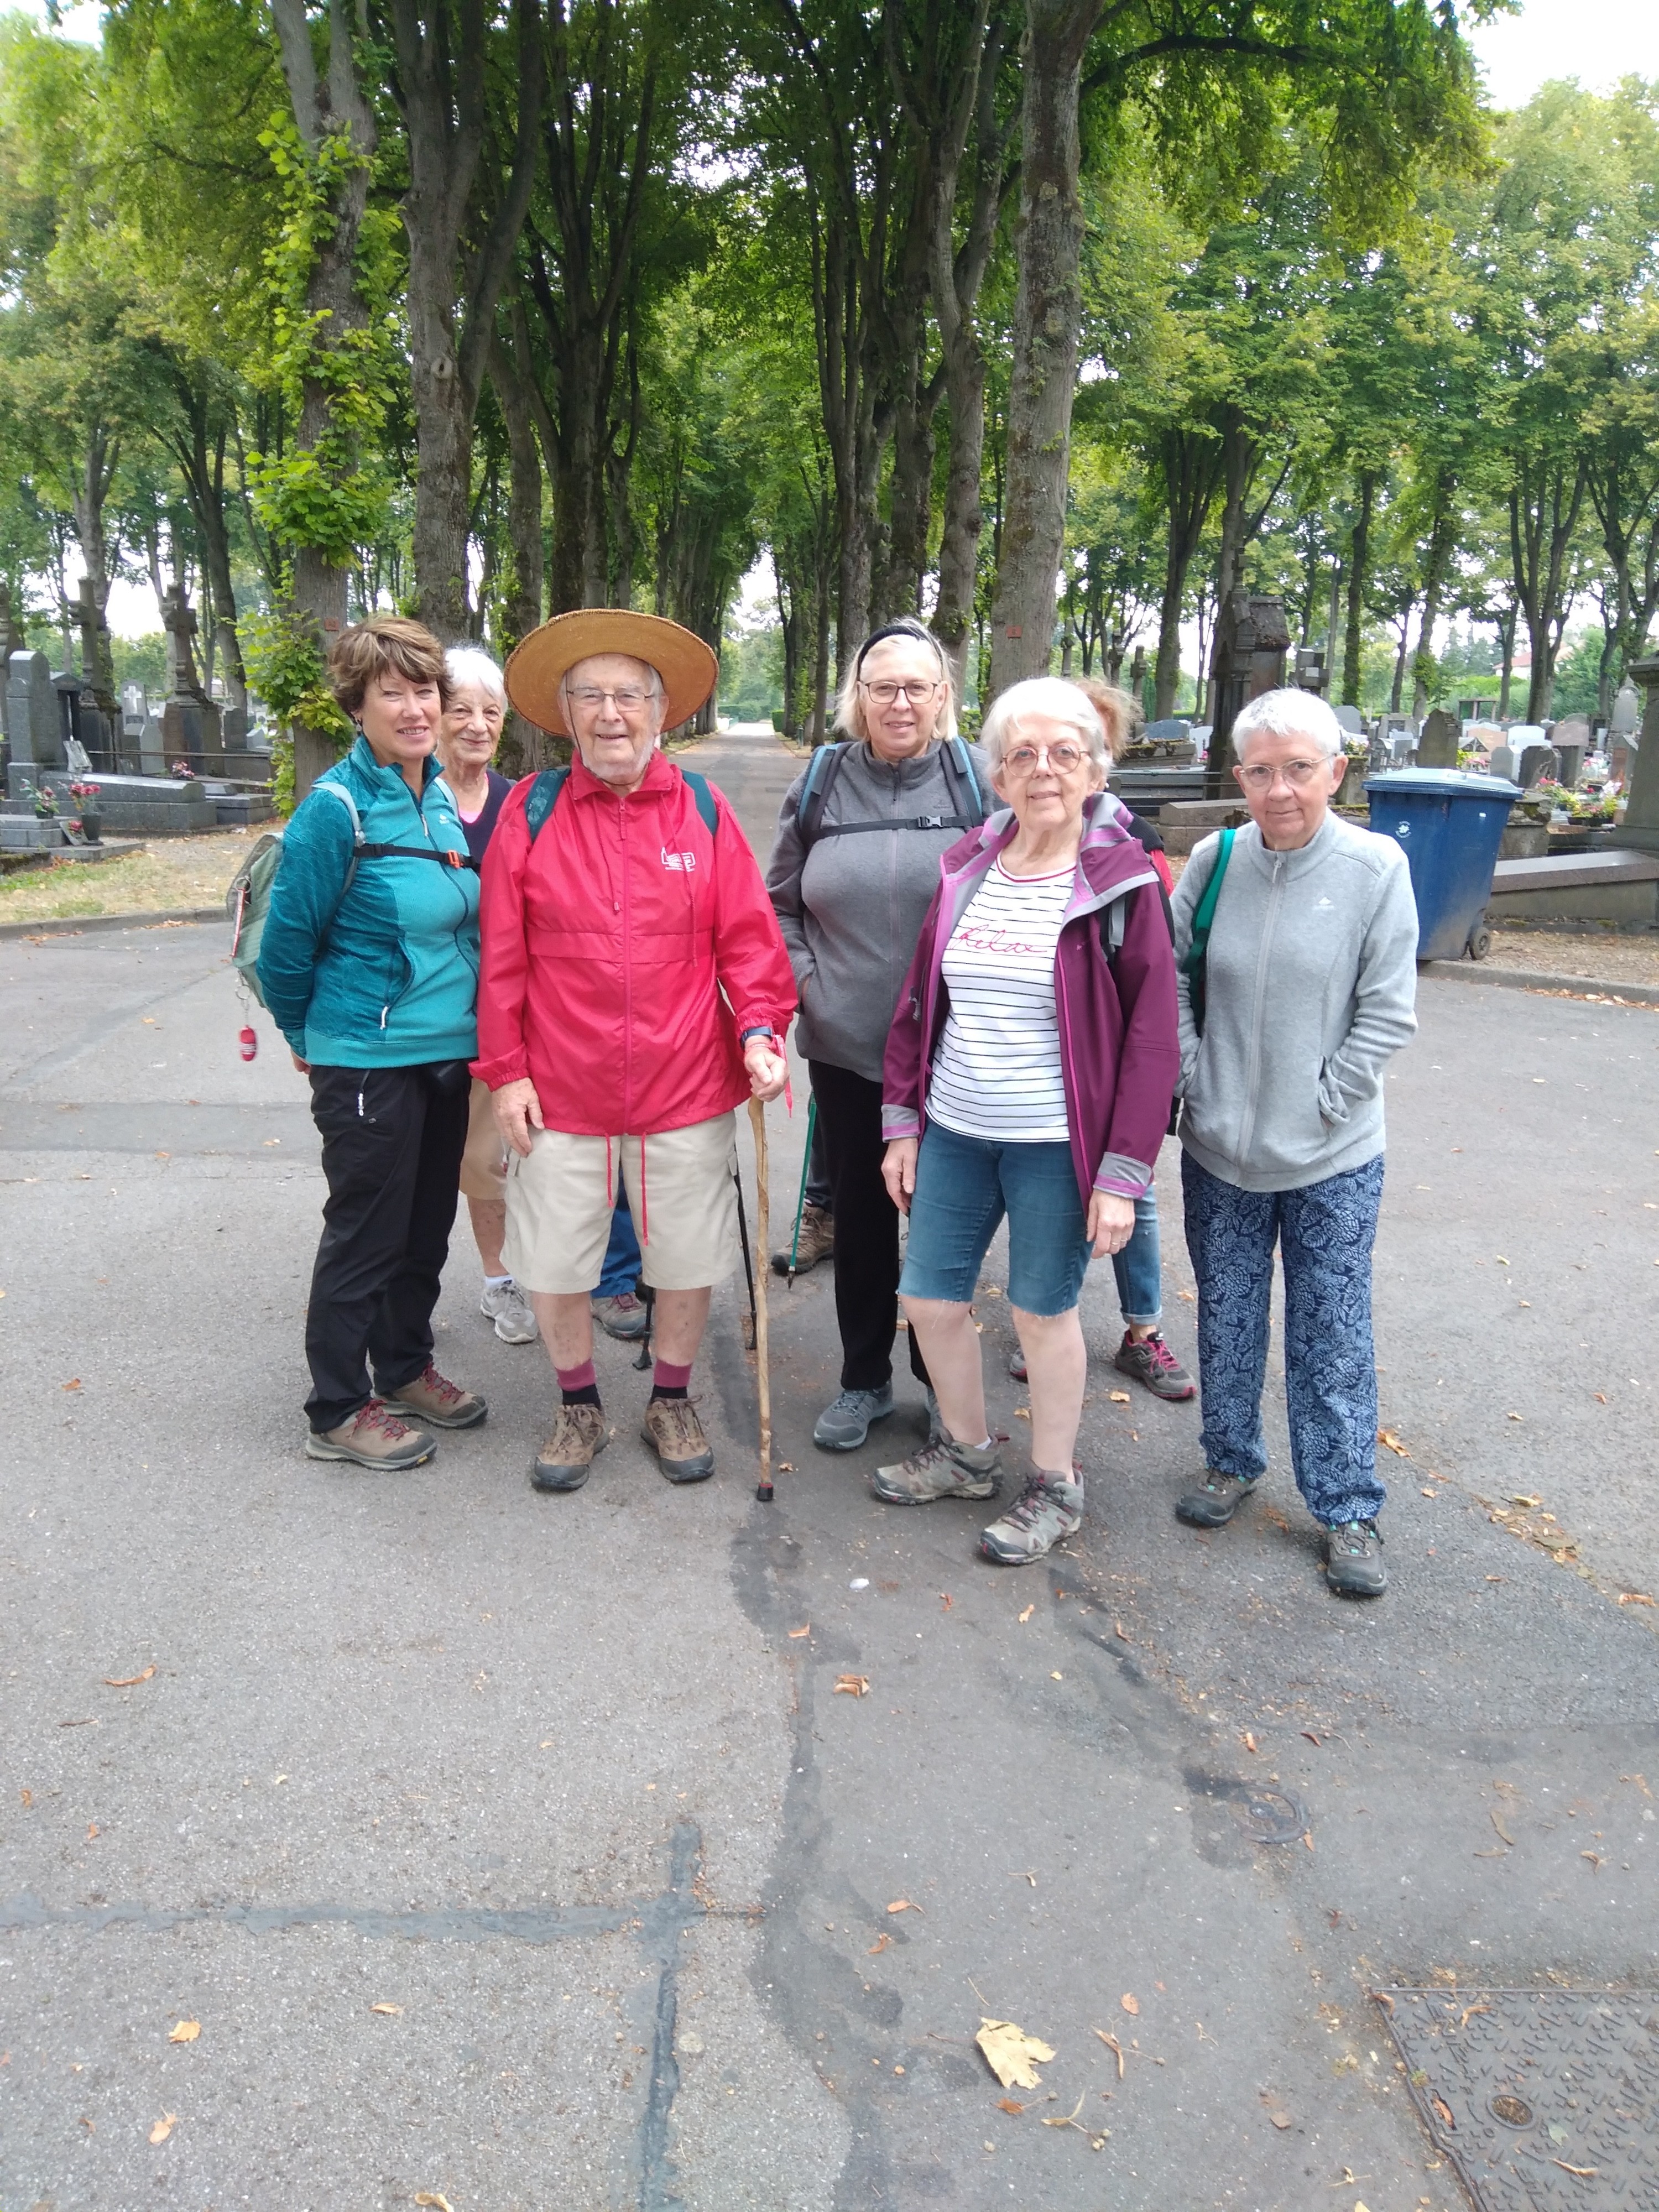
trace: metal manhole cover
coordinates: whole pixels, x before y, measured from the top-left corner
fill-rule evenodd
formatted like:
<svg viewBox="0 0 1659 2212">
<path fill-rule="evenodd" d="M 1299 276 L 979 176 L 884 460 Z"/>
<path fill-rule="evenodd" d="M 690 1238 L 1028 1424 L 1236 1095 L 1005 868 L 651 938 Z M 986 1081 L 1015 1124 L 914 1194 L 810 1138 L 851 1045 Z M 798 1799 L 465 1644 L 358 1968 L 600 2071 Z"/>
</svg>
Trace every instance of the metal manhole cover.
<svg viewBox="0 0 1659 2212">
<path fill-rule="evenodd" d="M 1451 2162 L 1481 2212 L 1654 2212 L 1659 2206 L 1659 1992 L 1613 1996 L 1545 1990 L 1395 1989 L 1382 2004 L 1420 2115 L 1437 2148 Z"/>
<path fill-rule="evenodd" d="M 1266 1787 L 1251 1787 L 1245 1802 L 1245 1818 L 1251 1832 L 1259 1842 L 1273 1844 L 1298 1841 L 1309 1826 L 1308 1816 L 1296 1799 L 1286 1791 Z"/>
</svg>

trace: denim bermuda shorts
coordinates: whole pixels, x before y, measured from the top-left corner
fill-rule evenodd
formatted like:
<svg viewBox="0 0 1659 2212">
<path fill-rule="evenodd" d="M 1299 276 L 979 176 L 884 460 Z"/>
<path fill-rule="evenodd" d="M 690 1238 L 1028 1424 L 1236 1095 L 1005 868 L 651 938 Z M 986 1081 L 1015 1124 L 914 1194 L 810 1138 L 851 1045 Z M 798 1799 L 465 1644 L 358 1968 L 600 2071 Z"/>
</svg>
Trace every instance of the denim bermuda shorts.
<svg viewBox="0 0 1659 2212">
<path fill-rule="evenodd" d="M 970 1137 L 930 1121 L 921 1139 L 899 1292 L 903 1297 L 960 1303 L 972 1302 L 985 1253 L 1006 1213 L 1010 1225 L 1007 1295 L 1012 1304 L 1036 1316 L 1054 1316 L 1076 1307 L 1091 1251 L 1070 1146 L 1064 1142 L 1006 1143 Z"/>
</svg>

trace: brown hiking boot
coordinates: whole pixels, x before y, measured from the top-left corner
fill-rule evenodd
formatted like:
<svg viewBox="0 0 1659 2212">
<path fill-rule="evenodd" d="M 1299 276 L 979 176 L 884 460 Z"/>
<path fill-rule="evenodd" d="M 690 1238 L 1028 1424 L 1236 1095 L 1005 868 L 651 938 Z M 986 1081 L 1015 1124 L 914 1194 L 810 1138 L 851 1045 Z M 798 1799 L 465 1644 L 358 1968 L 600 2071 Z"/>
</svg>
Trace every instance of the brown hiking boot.
<svg viewBox="0 0 1659 2212">
<path fill-rule="evenodd" d="M 556 1410 L 551 1433 L 532 1464 L 530 1479 L 532 1487 L 544 1492 L 574 1491 L 587 1481 L 592 1459 L 604 1449 L 609 1438 L 601 1407 L 589 1403 L 560 1404 Z"/>
<path fill-rule="evenodd" d="M 689 1399 L 653 1398 L 648 1403 L 641 1435 L 657 1454 L 663 1474 L 672 1483 L 691 1483 L 707 1479 L 714 1470 L 714 1457 L 694 1405 Z"/>
<path fill-rule="evenodd" d="M 808 1203 L 802 1209 L 798 1242 L 792 1240 L 793 1252 L 793 1267 L 796 1273 L 806 1272 L 824 1259 L 834 1255 L 834 1218 L 830 1210 Z M 787 1244 L 770 1256 L 773 1271 L 787 1276 L 792 1267 L 792 1245 Z"/>
<path fill-rule="evenodd" d="M 350 1462 L 368 1468 L 396 1471 L 415 1467 L 432 1457 L 437 1447 L 436 1438 L 395 1417 L 380 1398 L 371 1398 L 349 1422 L 326 1432 L 312 1431 L 307 1436 L 305 1455 L 319 1460 Z"/>
<path fill-rule="evenodd" d="M 486 1401 L 477 1393 L 464 1391 L 441 1376 L 430 1360 L 421 1376 L 387 1394 L 386 1403 L 413 1411 L 436 1428 L 465 1429 L 483 1422 L 487 1413 Z"/>
</svg>

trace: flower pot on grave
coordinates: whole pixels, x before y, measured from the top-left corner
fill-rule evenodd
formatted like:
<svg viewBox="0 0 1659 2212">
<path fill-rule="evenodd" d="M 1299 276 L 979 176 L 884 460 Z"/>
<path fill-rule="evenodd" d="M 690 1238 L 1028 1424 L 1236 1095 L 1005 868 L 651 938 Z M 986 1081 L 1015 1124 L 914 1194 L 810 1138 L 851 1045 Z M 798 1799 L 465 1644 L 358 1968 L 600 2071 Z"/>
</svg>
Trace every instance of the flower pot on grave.
<svg viewBox="0 0 1659 2212">
<path fill-rule="evenodd" d="M 83 809 L 80 817 L 80 827 L 88 843 L 95 844 L 101 842 L 101 815 L 96 811 Z"/>
</svg>

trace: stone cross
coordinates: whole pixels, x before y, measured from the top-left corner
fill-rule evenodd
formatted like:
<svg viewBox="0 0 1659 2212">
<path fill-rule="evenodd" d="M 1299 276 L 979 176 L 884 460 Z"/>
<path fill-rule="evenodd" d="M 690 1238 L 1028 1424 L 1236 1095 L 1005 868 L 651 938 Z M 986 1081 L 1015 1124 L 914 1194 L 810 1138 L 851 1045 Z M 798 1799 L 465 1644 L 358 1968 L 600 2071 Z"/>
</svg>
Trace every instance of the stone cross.
<svg viewBox="0 0 1659 2212">
<path fill-rule="evenodd" d="M 1252 595 L 1240 586 L 1230 594 L 1217 624 L 1211 696 L 1213 711 L 1206 787 L 1208 798 L 1231 797 L 1237 787 L 1231 773 L 1236 761 L 1231 732 L 1237 714 L 1249 701 L 1284 684 L 1285 656 L 1291 642 L 1280 599 Z"/>
<path fill-rule="evenodd" d="M 167 590 L 162 599 L 162 617 L 168 641 L 168 698 L 205 703 L 206 696 L 198 675 L 192 643 L 198 631 L 198 619 L 179 585 L 175 584 Z"/>
</svg>

